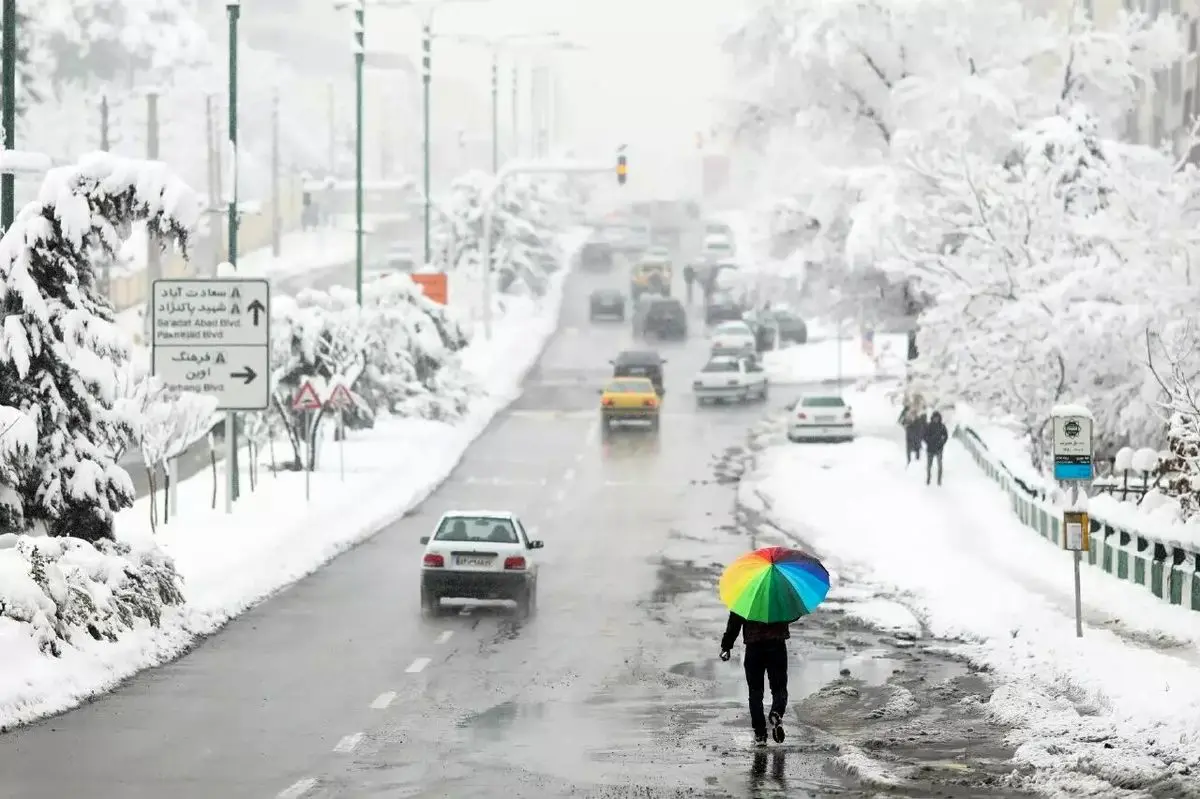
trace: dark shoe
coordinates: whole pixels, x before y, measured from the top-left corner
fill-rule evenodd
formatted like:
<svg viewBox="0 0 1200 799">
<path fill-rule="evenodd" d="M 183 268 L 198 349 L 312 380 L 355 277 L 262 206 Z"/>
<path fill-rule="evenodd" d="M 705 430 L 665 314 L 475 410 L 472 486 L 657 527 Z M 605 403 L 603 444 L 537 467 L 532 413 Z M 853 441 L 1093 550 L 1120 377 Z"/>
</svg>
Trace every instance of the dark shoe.
<svg viewBox="0 0 1200 799">
<path fill-rule="evenodd" d="M 768 716 L 768 721 L 771 728 L 771 737 L 777 743 L 782 743 L 785 739 L 786 735 L 782 725 L 782 719 L 779 713 L 771 712 Z"/>
<path fill-rule="evenodd" d="M 765 732 L 761 733 L 754 733 L 754 746 L 759 747 L 765 747 L 767 744 L 767 735 Z"/>
</svg>

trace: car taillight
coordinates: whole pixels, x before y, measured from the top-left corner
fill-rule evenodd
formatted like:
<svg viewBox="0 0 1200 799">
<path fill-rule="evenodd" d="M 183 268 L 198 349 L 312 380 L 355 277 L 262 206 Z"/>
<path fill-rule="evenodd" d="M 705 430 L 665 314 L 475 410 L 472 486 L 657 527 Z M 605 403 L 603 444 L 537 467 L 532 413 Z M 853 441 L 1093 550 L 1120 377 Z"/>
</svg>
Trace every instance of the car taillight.
<svg viewBox="0 0 1200 799">
<path fill-rule="evenodd" d="M 659 401 L 655 398 L 645 399 L 642 406 L 649 407 L 657 407 Z"/>
<path fill-rule="evenodd" d="M 424 555 L 423 564 L 426 567 L 444 567 L 445 564 L 443 556 L 439 554 L 429 553 Z"/>
<path fill-rule="evenodd" d="M 797 414 L 797 419 L 802 420 L 804 420 L 808 418 L 806 414 L 802 412 L 801 412 Z"/>
<path fill-rule="evenodd" d="M 526 559 L 521 556 L 513 556 L 511 557 L 507 557 L 504 562 L 504 570 L 522 570 L 526 569 Z"/>
<path fill-rule="evenodd" d="M 607 407 L 611 407 L 614 403 L 613 399 L 609 398 L 602 399 L 602 405 Z"/>
</svg>

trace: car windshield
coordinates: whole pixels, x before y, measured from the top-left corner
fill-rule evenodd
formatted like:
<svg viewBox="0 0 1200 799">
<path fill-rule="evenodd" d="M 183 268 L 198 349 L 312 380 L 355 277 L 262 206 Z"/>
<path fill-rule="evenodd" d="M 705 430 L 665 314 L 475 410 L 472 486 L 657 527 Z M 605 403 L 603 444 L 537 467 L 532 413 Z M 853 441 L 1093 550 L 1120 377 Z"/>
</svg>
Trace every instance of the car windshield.
<svg viewBox="0 0 1200 799">
<path fill-rule="evenodd" d="M 453 516 L 444 518 L 433 540 L 452 542 L 479 542 L 517 544 L 519 540 L 513 522 L 509 519 L 497 517 L 475 516 Z"/>
<path fill-rule="evenodd" d="M 750 334 L 750 329 L 745 323 L 739 322 L 728 322 L 722 324 L 716 328 L 715 333 L 721 335 L 729 335 Z"/>
<path fill-rule="evenodd" d="M 642 379 L 635 380 L 618 380 L 610 382 L 605 389 L 605 393 L 618 393 L 635 394 L 654 393 L 654 387 L 650 380 Z"/>
<path fill-rule="evenodd" d="M 812 397 L 806 397 L 801 400 L 802 407 L 817 408 L 838 408 L 845 407 L 844 401 L 841 397 L 831 396 L 816 396 Z"/>
<path fill-rule="evenodd" d="M 738 361 L 731 359 L 715 359 L 708 362 L 703 370 L 704 372 L 717 373 L 738 372 Z"/>
</svg>

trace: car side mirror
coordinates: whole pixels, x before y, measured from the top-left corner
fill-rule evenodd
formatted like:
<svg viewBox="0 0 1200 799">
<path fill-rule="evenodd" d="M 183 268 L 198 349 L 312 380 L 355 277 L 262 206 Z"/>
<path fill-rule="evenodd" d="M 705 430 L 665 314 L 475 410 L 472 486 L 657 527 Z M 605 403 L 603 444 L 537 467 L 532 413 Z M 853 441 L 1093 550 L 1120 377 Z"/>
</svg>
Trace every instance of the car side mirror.
<svg viewBox="0 0 1200 799">
<path fill-rule="evenodd" d="M 544 541 L 540 540 L 530 540 L 528 544 L 528 548 L 532 550 L 537 549 L 544 549 Z"/>
<path fill-rule="evenodd" d="M 420 538 L 420 542 L 422 545 L 426 545 L 430 542 L 430 537 L 428 536 L 424 536 Z"/>
</svg>

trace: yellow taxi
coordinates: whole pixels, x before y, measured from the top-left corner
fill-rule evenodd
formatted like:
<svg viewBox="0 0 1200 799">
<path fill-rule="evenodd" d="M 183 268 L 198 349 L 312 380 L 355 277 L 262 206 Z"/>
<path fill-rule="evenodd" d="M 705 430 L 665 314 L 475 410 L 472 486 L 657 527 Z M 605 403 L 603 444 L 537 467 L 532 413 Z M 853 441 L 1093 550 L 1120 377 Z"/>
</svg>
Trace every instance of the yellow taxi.
<svg viewBox="0 0 1200 799">
<path fill-rule="evenodd" d="M 632 271 L 630 293 L 635 301 L 645 293 L 651 293 L 669 296 L 672 277 L 672 268 L 670 262 L 663 260 L 645 260 L 635 266 Z"/>
<path fill-rule="evenodd" d="M 652 430 L 659 429 L 659 413 L 661 406 L 661 398 L 650 379 L 638 377 L 618 377 L 610 380 L 601 393 L 601 408 L 602 420 L 605 428 L 610 430 L 620 423 L 629 422 L 648 422 Z"/>
</svg>

